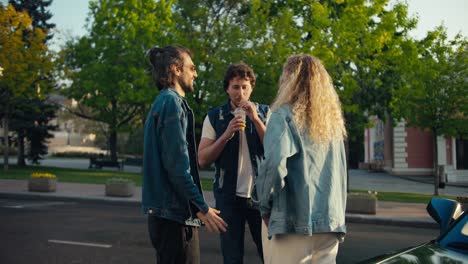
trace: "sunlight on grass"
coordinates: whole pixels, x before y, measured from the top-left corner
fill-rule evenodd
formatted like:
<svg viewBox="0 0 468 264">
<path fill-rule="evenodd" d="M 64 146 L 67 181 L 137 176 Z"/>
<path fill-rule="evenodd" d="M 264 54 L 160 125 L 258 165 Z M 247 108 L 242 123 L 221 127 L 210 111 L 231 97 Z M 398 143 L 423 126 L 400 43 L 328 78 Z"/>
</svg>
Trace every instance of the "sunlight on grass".
<svg viewBox="0 0 468 264">
<path fill-rule="evenodd" d="M 60 182 L 86 183 L 95 184 L 104 184 L 109 178 L 124 178 L 132 180 L 137 186 L 141 186 L 142 182 L 142 175 L 138 173 L 131 173 L 115 171 L 105 171 L 93 169 L 75 169 L 39 166 L 34 166 L 20 167 L 12 165 L 8 171 L 0 170 L 0 179 L 13 179 L 24 180 L 30 178 L 31 173 L 50 173 L 55 174 Z M 203 188 L 207 192 L 212 190 L 213 179 L 201 179 Z"/>
<path fill-rule="evenodd" d="M 0 170 L 0 179 L 21 179 L 23 180 L 31 178 L 31 173 L 50 173 L 55 174 L 60 182 L 88 183 L 95 184 L 105 184 L 106 181 L 111 178 L 124 178 L 132 180 L 137 186 L 141 186 L 142 182 L 142 175 L 138 173 L 130 173 L 115 171 L 104 171 L 92 169 L 75 169 L 51 167 L 39 166 L 35 166 L 19 167 L 14 165 L 7 171 Z M 411 203 L 428 203 L 433 196 L 431 195 L 408 193 L 390 192 L 378 192 L 377 197 L 379 201 L 385 201 Z M 207 179 L 201 178 L 203 191 L 212 191 L 213 179 Z M 367 193 L 367 190 L 351 190 L 351 192 L 360 192 Z M 457 199 L 453 196 L 438 196 L 442 198 Z"/>
<path fill-rule="evenodd" d="M 51 173 L 56 175 L 59 181 L 64 182 L 86 183 L 99 184 L 104 184 L 108 178 L 126 178 L 130 179 L 134 181 L 136 185 L 141 185 L 141 175 L 136 173 L 130 173 L 114 171 L 105 171 L 90 169 L 85 170 L 75 169 L 62 168 L 39 166 L 31 166 L 25 167 L 11 166 L 8 171 L 2 171 L 0 174 L 0 179 L 26 179 L 30 178 L 31 173 L 37 172 L 46 173 Z"/>
<path fill-rule="evenodd" d="M 428 203 L 432 197 L 436 197 L 435 196 L 427 194 L 406 193 L 394 192 L 377 192 L 377 199 L 380 201 L 396 202 L 411 203 Z M 452 196 L 440 195 L 439 198 L 446 198 L 456 200 L 456 196 Z M 369 191 L 361 190 L 351 190 L 351 192 L 359 192 L 366 193 Z"/>
</svg>

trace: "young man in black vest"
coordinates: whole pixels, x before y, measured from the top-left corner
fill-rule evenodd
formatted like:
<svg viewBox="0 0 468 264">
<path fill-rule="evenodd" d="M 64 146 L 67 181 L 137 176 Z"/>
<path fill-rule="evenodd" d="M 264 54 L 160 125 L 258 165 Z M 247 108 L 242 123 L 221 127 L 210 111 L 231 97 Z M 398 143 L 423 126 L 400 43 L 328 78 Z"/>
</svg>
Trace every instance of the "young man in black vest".
<svg viewBox="0 0 468 264">
<path fill-rule="evenodd" d="M 224 89 L 229 97 L 227 103 L 208 112 L 207 116 L 204 121 L 198 155 L 200 167 L 206 167 L 215 161 L 215 182 L 213 188 L 214 196 L 216 200 L 216 208 L 221 211 L 221 217 L 227 222 L 228 230 L 220 235 L 224 263 L 243 263 L 245 223 L 247 222 L 253 239 L 256 245 L 259 256 L 263 260 L 261 236 L 261 217 L 259 212 L 253 205 L 251 194 L 254 189 L 254 182 L 257 175 L 258 160 L 263 158 L 263 150 L 262 141 L 266 129 L 265 124 L 269 109 L 268 105 L 263 105 L 248 101 L 255 85 L 256 79 L 253 70 L 244 63 L 229 65 L 224 78 Z"/>
</svg>

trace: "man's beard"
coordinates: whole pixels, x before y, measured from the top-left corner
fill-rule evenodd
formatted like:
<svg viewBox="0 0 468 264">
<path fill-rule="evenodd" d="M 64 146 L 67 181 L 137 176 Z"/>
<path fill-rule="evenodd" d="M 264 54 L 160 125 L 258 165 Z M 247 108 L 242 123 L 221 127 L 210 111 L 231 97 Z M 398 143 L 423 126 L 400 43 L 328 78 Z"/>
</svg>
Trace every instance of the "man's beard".
<svg viewBox="0 0 468 264">
<path fill-rule="evenodd" d="M 194 87 L 193 82 L 187 81 L 186 82 L 183 78 L 179 78 L 179 83 L 182 89 L 185 93 L 193 92 L 194 91 Z"/>
</svg>

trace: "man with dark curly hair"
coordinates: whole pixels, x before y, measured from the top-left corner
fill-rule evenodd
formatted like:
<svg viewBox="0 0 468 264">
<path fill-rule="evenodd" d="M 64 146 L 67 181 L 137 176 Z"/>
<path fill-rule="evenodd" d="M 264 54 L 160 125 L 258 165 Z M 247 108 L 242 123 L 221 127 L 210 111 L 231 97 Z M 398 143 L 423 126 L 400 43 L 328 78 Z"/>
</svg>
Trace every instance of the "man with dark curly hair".
<svg viewBox="0 0 468 264">
<path fill-rule="evenodd" d="M 258 160 L 263 157 L 263 147 L 262 143 L 265 132 L 265 125 L 267 114 L 269 110 L 268 106 L 252 102 L 249 100 L 257 79 L 252 69 L 245 62 L 229 65 L 224 78 L 224 90 L 229 98 L 225 104 L 209 111 L 204 121 L 198 155 L 200 167 L 206 167 L 214 162 L 216 170 L 213 190 L 217 209 L 221 211 L 221 216 L 229 226 L 228 230 L 220 235 L 221 245 L 224 263 L 243 263 L 245 223 L 247 222 L 253 239 L 256 245 L 259 256 L 263 260 L 261 236 L 261 218 L 258 209 L 254 207 L 251 196 L 254 189 L 254 182 L 257 174 Z"/>
</svg>

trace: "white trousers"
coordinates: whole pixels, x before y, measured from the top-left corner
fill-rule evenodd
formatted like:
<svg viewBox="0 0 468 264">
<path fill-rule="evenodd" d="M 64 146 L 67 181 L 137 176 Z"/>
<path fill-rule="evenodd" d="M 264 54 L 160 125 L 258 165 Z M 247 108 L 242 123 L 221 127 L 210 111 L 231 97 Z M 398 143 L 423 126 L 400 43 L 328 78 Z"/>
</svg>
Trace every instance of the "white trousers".
<svg viewBox="0 0 468 264">
<path fill-rule="evenodd" d="M 335 264 L 338 251 L 338 247 L 339 241 L 336 234 L 332 233 L 322 233 L 314 234 L 311 236 L 305 236 L 297 234 L 274 235 L 269 241 L 268 237 L 268 231 L 266 226 L 262 220 L 262 239 L 265 264 L 322 264 Z"/>
</svg>

